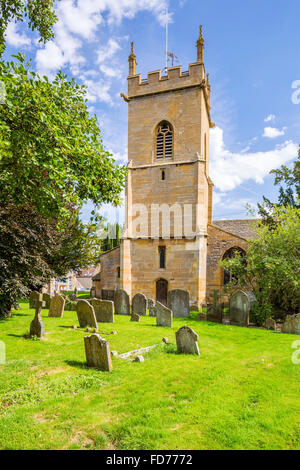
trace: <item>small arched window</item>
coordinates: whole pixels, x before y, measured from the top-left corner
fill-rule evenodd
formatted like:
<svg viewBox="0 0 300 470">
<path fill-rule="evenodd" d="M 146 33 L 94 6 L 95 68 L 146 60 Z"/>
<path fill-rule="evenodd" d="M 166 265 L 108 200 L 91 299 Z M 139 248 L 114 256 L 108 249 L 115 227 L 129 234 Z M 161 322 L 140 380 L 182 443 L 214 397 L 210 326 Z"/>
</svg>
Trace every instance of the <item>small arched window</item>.
<svg viewBox="0 0 300 470">
<path fill-rule="evenodd" d="M 170 123 L 166 121 L 162 121 L 157 127 L 156 136 L 156 158 L 161 159 L 168 158 L 172 158 L 173 154 L 173 128 Z"/>
</svg>

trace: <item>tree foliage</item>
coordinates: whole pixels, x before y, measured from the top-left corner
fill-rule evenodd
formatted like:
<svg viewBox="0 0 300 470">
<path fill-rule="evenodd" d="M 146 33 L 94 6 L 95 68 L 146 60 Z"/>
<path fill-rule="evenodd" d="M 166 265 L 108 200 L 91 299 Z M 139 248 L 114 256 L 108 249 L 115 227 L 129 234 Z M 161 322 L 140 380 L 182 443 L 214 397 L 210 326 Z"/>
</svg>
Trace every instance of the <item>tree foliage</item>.
<svg viewBox="0 0 300 470">
<path fill-rule="evenodd" d="M 96 235 L 96 218 L 89 224 L 83 224 L 79 219 L 79 210 L 86 201 L 92 201 L 96 207 L 104 203 L 119 204 L 121 191 L 124 187 L 126 171 L 125 167 L 117 165 L 112 157 L 103 147 L 100 131 L 96 117 L 90 117 L 86 103 L 86 89 L 59 73 L 52 82 L 35 74 L 26 63 L 23 56 L 19 54 L 16 61 L 7 63 L 0 61 L 0 79 L 4 82 L 6 90 L 6 102 L 0 106 L 0 258 L 0 315 L 7 314 L 18 298 L 28 294 L 30 289 L 41 287 L 52 276 L 63 276 L 71 269 L 75 270 L 86 267 L 99 259 L 101 247 Z"/>
<path fill-rule="evenodd" d="M 35 30 L 39 32 L 40 36 L 40 42 L 45 42 L 54 37 L 53 31 L 53 27 L 57 20 L 57 18 L 54 9 L 55 0 L 0 0 L 0 45 L 5 45 L 5 32 L 9 23 L 12 22 L 20 22 L 27 21 L 29 28 L 33 31 Z"/>
<path fill-rule="evenodd" d="M 25 205 L 33 208 L 41 215 L 47 217 L 55 217 L 70 213 L 73 207 L 79 208 L 85 201 L 90 200 L 96 205 L 106 202 L 117 205 L 120 201 L 120 193 L 123 188 L 125 179 L 125 168 L 117 165 L 109 153 L 104 150 L 96 116 L 90 117 L 86 104 L 86 90 L 84 86 L 78 86 L 74 80 L 67 81 L 66 76 L 58 73 L 53 82 L 49 82 L 47 78 L 39 78 L 24 61 L 24 57 L 19 54 L 17 62 L 0 63 L 0 79 L 4 82 L 6 89 L 6 104 L 0 106 L 0 183 L 1 187 L 0 200 L 1 205 L 12 202 L 17 205 Z"/>
<path fill-rule="evenodd" d="M 64 226 L 58 229 L 55 221 L 41 216 L 27 206 L 16 206 L 12 204 L 0 207 L 0 316 L 8 316 L 12 306 L 17 306 L 17 299 L 26 297 L 31 290 L 38 290 L 49 281 L 51 277 L 63 277 L 69 270 L 77 271 L 82 268 L 95 264 L 99 261 L 101 249 L 95 230 L 95 224 L 82 224 L 76 212 L 64 222 Z"/>
<path fill-rule="evenodd" d="M 295 208 L 300 208 L 300 149 L 299 147 L 298 157 L 290 168 L 283 166 L 279 169 L 273 169 L 270 173 L 275 175 L 275 185 L 280 185 L 279 192 L 278 202 L 274 203 L 265 197 L 263 197 L 263 204 L 258 204 L 259 212 L 260 215 L 268 225 L 274 225 L 276 222 L 273 215 L 273 211 L 276 206 L 289 206 Z"/>
<path fill-rule="evenodd" d="M 276 223 L 272 228 L 261 221 L 255 229 L 258 238 L 249 241 L 248 250 L 246 256 L 246 264 L 242 257 L 237 254 L 234 258 L 221 261 L 222 267 L 231 271 L 234 276 L 234 282 L 228 286 L 228 291 L 238 288 L 253 290 L 258 300 L 258 307 L 256 311 L 256 320 L 262 324 L 273 313 L 290 314 L 299 313 L 300 309 L 300 209 L 289 207 L 274 207 L 273 213 Z"/>
</svg>

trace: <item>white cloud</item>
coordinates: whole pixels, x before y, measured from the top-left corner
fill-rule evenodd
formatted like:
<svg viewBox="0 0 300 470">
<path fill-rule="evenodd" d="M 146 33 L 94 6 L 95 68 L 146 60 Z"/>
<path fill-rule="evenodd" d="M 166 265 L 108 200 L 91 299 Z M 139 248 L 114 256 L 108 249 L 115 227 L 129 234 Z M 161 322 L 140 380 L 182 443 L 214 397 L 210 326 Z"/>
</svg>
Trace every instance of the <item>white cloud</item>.
<svg viewBox="0 0 300 470">
<path fill-rule="evenodd" d="M 83 82 L 87 87 L 87 98 L 89 102 L 94 103 L 98 101 L 102 101 L 112 105 L 113 103 L 112 99 L 109 92 L 111 87 L 110 83 L 106 81 L 101 79 L 97 80 L 91 80 L 87 79 Z"/>
<path fill-rule="evenodd" d="M 7 27 L 5 35 L 7 43 L 12 46 L 17 47 L 24 46 L 28 46 L 31 44 L 31 40 L 23 33 L 19 33 L 18 30 L 18 25 L 15 23 L 10 22 Z"/>
<path fill-rule="evenodd" d="M 287 131 L 287 127 L 285 127 L 281 130 L 276 128 L 270 127 L 265 127 L 264 130 L 263 137 L 270 138 L 272 139 L 281 136 L 285 135 L 286 129 Z"/>
<path fill-rule="evenodd" d="M 265 178 L 273 168 L 277 168 L 296 158 L 298 147 L 295 143 L 288 141 L 281 145 L 276 146 L 273 150 L 264 152 L 246 153 L 234 153 L 226 149 L 223 136 L 223 130 L 217 126 L 211 132 L 211 176 L 216 188 L 223 192 L 230 191 L 234 189 L 246 181 L 252 180 L 257 183 L 262 184 Z"/>
<path fill-rule="evenodd" d="M 52 78 L 59 68 L 68 67 L 72 74 L 80 78 L 84 73 L 86 76 L 82 79 L 89 88 L 88 98 L 91 102 L 102 101 L 113 105 L 113 100 L 110 91 L 114 78 L 121 76 L 122 70 L 116 56 L 121 47 L 119 43 L 120 39 L 110 38 L 107 44 L 99 46 L 97 42 L 98 38 L 96 34 L 100 25 L 119 25 L 124 18 L 134 18 L 140 11 L 147 11 L 153 14 L 162 26 L 167 20 L 171 21 L 171 13 L 166 20 L 166 7 L 169 0 L 77 0 L 61 0 L 57 6 L 59 20 L 54 28 L 55 39 L 40 48 L 36 54 L 37 71 Z M 95 70 L 96 74 L 87 77 L 82 67 L 86 61 L 85 56 L 80 52 L 87 41 L 95 44 L 95 63 L 99 64 L 99 69 Z M 127 44 L 128 38 L 122 38 Z"/>
<path fill-rule="evenodd" d="M 97 55 L 97 61 L 98 63 L 102 63 L 108 59 L 112 58 L 120 48 L 120 46 L 116 40 L 111 38 L 110 38 L 108 42 L 104 47 L 100 47 L 98 50 Z"/>
<path fill-rule="evenodd" d="M 119 77 L 119 79 L 122 75 L 122 73 L 120 69 L 115 68 L 104 65 L 101 65 L 100 68 L 101 72 L 103 72 L 105 76 L 112 78 L 116 78 Z"/>
<path fill-rule="evenodd" d="M 264 120 L 264 122 L 274 122 L 276 118 L 277 117 L 273 114 L 271 114 L 267 116 Z"/>
</svg>

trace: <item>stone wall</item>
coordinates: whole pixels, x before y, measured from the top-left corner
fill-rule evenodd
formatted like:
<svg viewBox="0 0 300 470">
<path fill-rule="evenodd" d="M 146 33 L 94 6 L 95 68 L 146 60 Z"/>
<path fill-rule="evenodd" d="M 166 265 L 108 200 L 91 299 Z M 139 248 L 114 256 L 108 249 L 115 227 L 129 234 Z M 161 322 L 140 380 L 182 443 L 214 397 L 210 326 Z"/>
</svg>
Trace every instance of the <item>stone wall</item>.
<svg viewBox="0 0 300 470">
<path fill-rule="evenodd" d="M 223 257 L 227 250 L 234 247 L 240 248 L 246 251 L 247 249 L 247 240 L 220 229 L 219 227 L 209 224 L 208 229 L 207 256 L 207 301 L 215 289 L 221 290 L 223 287 L 223 271 L 218 263 Z"/>
</svg>

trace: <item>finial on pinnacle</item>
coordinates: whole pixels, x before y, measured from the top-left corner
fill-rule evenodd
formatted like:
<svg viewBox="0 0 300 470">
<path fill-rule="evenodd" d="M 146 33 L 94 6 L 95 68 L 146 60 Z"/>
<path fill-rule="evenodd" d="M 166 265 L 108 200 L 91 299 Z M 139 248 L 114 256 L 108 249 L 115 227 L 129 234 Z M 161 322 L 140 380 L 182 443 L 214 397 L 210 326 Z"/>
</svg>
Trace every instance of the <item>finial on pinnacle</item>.
<svg viewBox="0 0 300 470">
<path fill-rule="evenodd" d="M 136 56 L 134 52 L 134 42 L 131 42 L 131 51 L 128 59 L 129 65 L 129 76 L 133 76 L 136 75 Z"/>
<path fill-rule="evenodd" d="M 203 63 L 203 59 L 204 53 L 203 55 L 204 47 L 203 28 L 202 24 L 201 26 L 200 24 L 199 33 L 199 37 L 197 41 L 196 48 L 197 46 L 197 62 Z"/>
</svg>

